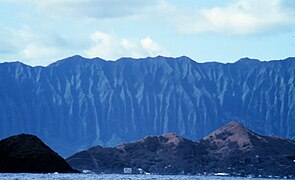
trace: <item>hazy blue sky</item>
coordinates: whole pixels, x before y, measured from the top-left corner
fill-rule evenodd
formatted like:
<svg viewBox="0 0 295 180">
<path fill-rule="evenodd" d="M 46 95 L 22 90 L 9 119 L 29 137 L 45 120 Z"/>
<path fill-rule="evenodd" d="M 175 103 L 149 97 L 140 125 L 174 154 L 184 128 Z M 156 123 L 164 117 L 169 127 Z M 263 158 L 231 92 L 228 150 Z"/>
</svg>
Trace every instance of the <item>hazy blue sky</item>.
<svg viewBox="0 0 295 180">
<path fill-rule="evenodd" d="M 199 62 L 212 61 L 233 62 L 243 57 L 257 58 L 262 60 L 281 59 L 291 56 L 295 56 L 295 0 L 0 0 L 0 61 L 20 61 L 32 65 L 46 65 L 56 60 L 77 54 L 87 57 L 99 57 L 110 60 L 115 60 L 121 57 L 141 57 L 162 55 L 167 56 L 179 56 L 186 55 Z"/>
</svg>

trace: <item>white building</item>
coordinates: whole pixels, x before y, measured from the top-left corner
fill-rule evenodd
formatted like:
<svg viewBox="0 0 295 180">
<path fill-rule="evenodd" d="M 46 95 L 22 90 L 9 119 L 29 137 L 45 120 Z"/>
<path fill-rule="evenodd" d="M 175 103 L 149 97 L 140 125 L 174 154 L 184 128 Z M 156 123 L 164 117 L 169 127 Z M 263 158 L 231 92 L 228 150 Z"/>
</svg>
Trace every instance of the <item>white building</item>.
<svg viewBox="0 0 295 180">
<path fill-rule="evenodd" d="M 124 168 L 124 173 L 127 174 L 132 174 L 132 168 Z"/>
</svg>

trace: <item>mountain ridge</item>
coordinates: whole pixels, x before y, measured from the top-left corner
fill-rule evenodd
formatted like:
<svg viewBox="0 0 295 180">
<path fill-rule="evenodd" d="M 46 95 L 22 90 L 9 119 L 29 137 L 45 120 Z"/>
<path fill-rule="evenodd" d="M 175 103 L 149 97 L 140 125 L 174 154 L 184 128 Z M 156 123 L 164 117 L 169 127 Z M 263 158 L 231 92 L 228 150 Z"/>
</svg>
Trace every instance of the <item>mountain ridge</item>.
<svg viewBox="0 0 295 180">
<path fill-rule="evenodd" d="M 216 130 L 205 137 L 195 142 L 172 133 L 164 134 L 157 136 L 147 136 L 134 142 L 127 143 L 114 147 L 107 147 L 97 146 L 84 151 L 79 152 L 67 158 L 67 162 L 73 167 L 82 171 L 86 169 L 98 173 L 124 173 L 124 168 L 131 168 L 133 173 L 172 174 L 213 174 L 222 172 L 232 176 L 241 176 L 264 177 L 275 176 L 291 178 L 295 176 L 295 169 L 294 165 L 295 157 L 295 142 L 287 139 L 264 136 L 255 133 L 236 122 L 232 121 L 222 127 Z"/>
<path fill-rule="evenodd" d="M 281 61 L 249 63 L 242 61 L 238 63 L 198 63 L 185 57 L 179 58 L 154 57 L 153 60 L 134 60 L 127 58 L 117 61 L 110 61 L 85 59 L 80 56 L 74 56 L 57 62 L 45 67 L 32 67 L 20 64 L 0 64 L 0 128 L 0 138 L 15 134 L 24 133 L 35 134 L 65 157 L 66 156 L 94 145 L 104 145 L 111 146 L 134 140 L 147 135 L 155 135 L 170 132 L 174 132 L 186 138 L 199 139 L 221 125 L 234 119 L 262 134 L 273 135 L 295 139 L 295 103 L 295 78 L 294 71 L 295 67 L 294 58 Z"/>
<path fill-rule="evenodd" d="M 77 59 L 90 60 L 99 60 L 109 62 L 114 62 L 128 60 L 149 60 L 161 58 L 168 59 L 181 59 L 181 60 L 185 59 L 190 60 L 196 63 L 201 64 L 213 63 L 224 64 L 233 64 L 244 61 L 261 62 L 270 62 L 285 61 L 294 60 L 295 58 L 295 57 L 290 56 L 283 59 L 277 60 L 273 59 L 267 60 L 262 60 L 264 61 L 255 58 L 243 57 L 239 59 L 234 62 L 221 62 L 213 60 L 211 61 L 205 61 L 199 62 L 196 60 L 192 59 L 189 57 L 184 55 L 176 57 L 170 57 L 158 55 L 159 56 L 144 57 L 140 58 L 124 57 L 119 58 L 115 60 L 109 60 L 98 57 L 88 58 L 78 54 L 76 54 L 56 61 L 49 64 L 45 66 L 39 65 L 35 66 L 33 65 L 29 65 L 23 62 L 20 61 L 22 60 L 4 62 L 0 62 L 0 64 L 8 64 L 13 63 L 11 64 L 18 63 L 34 68 L 37 67 L 47 67 L 53 64 L 69 60 Z"/>
</svg>

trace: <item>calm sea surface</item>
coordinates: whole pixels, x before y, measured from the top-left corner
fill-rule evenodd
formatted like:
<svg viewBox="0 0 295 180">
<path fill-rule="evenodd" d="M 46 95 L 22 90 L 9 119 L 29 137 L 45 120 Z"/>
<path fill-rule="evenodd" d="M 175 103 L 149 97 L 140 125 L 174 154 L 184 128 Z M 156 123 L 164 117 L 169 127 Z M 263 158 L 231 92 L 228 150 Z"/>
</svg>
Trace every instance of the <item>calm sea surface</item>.
<svg viewBox="0 0 295 180">
<path fill-rule="evenodd" d="M 70 179 L 71 180 L 105 180 L 103 179 L 109 180 L 113 179 L 124 180 L 158 180 L 156 179 L 163 180 L 196 180 L 236 180 L 234 179 L 242 180 L 249 179 L 247 180 L 251 179 L 249 178 L 231 177 L 227 177 L 207 176 L 185 176 L 179 175 L 175 176 L 167 175 L 161 176 L 163 175 L 129 175 L 109 174 L 105 175 L 95 174 L 38 174 L 20 173 L 21 174 L 6 173 L 0 174 L 0 179 L 3 180 L 28 180 L 37 179 L 35 180 L 43 179 L 64 180 Z M 260 178 L 256 180 L 263 180 L 263 178 Z M 257 178 L 255 178 L 252 178 L 253 180 Z"/>
</svg>

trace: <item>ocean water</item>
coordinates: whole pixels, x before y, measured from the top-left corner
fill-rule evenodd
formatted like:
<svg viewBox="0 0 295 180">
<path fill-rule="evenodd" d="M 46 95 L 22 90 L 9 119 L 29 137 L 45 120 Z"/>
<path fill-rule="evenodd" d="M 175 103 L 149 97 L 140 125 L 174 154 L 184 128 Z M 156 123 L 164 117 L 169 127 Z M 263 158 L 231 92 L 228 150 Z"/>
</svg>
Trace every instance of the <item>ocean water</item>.
<svg viewBox="0 0 295 180">
<path fill-rule="evenodd" d="M 175 176 L 171 175 L 133 175 L 111 174 L 42 174 L 20 173 L 17 174 L 13 173 L 0 173 L 0 179 L 3 180 L 41 180 L 45 179 L 56 180 L 106 180 L 117 180 L 115 179 L 122 180 L 175 180 L 227 180 L 237 180 L 235 179 L 242 180 L 249 180 L 250 178 L 234 177 L 230 177 L 208 176 L 195 176 L 179 175 Z M 250 179 L 263 180 L 263 178 L 262 178 L 252 178 Z"/>
</svg>

